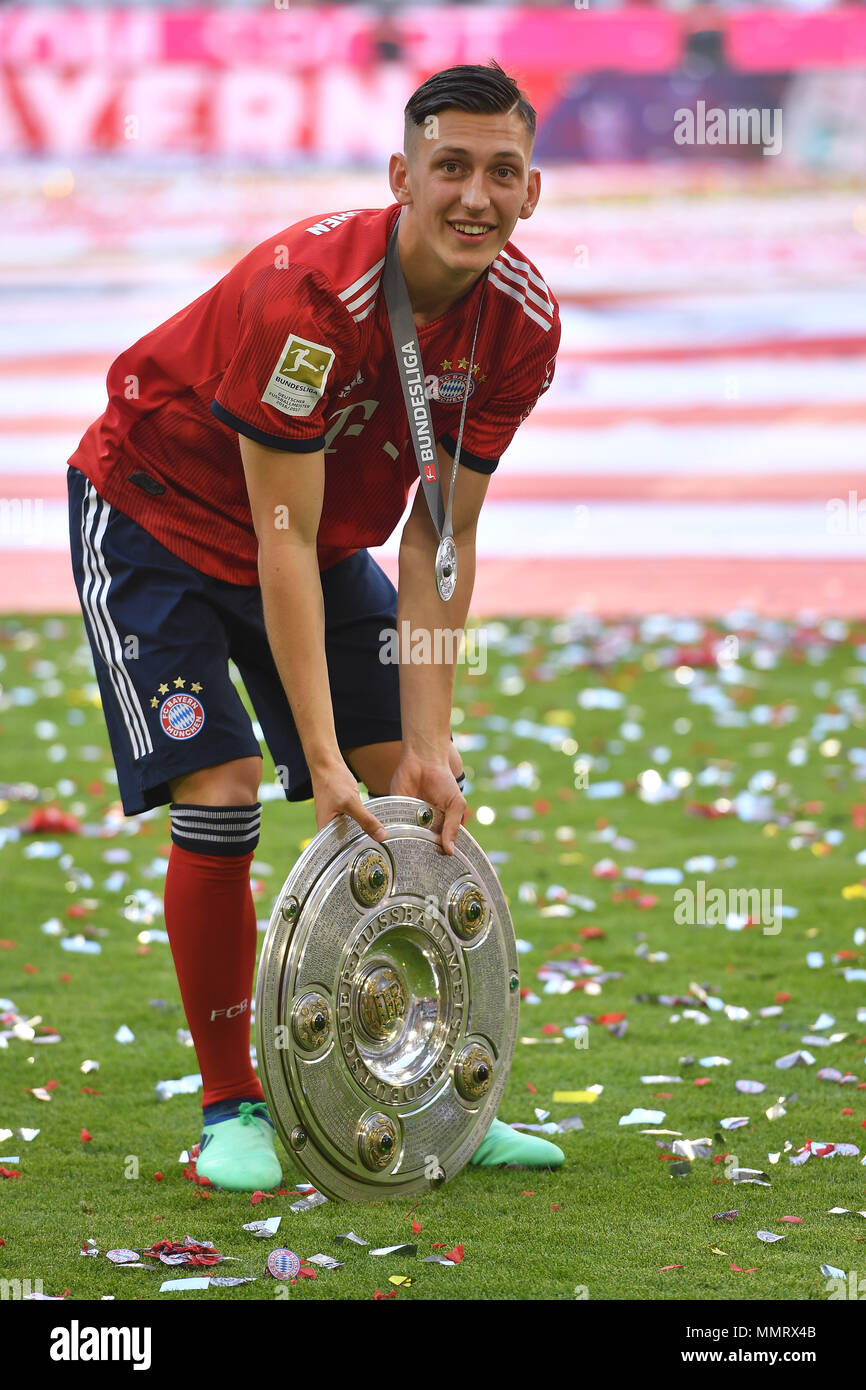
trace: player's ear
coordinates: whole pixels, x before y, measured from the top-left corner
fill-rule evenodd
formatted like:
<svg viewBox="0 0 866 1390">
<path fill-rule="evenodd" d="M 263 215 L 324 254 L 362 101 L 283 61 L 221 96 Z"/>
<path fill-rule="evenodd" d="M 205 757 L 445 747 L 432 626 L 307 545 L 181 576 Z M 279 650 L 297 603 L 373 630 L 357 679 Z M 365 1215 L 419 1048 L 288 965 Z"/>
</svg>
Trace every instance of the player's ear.
<svg viewBox="0 0 866 1390">
<path fill-rule="evenodd" d="M 529 172 L 527 193 L 518 215 L 521 219 L 527 219 L 532 215 L 539 200 L 541 188 L 541 171 L 537 168 L 531 168 Z"/>
<path fill-rule="evenodd" d="M 409 167 L 406 155 L 401 152 L 392 154 L 389 161 L 389 181 L 392 192 L 396 200 L 404 205 L 413 202 L 408 184 Z"/>
</svg>

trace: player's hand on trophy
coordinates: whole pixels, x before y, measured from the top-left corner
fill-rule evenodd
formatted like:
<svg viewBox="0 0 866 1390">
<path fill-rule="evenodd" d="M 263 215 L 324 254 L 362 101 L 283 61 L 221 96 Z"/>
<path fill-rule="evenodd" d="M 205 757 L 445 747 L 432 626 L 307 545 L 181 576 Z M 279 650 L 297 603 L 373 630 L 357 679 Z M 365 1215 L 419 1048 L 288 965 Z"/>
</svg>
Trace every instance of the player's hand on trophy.
<svg viewBox="0 0 866 1390">
<path fill-rule="evenodd" d="M 442 813 L 444 818 L 439 840 L 445 853 L 452 854 L 455 846 L 457 834 L 467 803 L 455 780 L 455 772 L 448 760 L 443 763 L 423 761 L 414 754 L 404 753 L 393 774 L 389 795 L 403 795 L 415 797 L 424 801 Z"/>
<path fill-rule="evenodd" d="M 386 838 L 387 832 L 382 824 L 365 806 L 360 797 L 355 777 L 343 760 L 311 773 L 317 824 L 317 829 L 321 830 L 341 814 L 346 814 L 356 821 L 360 827 L 374 839 L 381 842 Z"/>
</svg>

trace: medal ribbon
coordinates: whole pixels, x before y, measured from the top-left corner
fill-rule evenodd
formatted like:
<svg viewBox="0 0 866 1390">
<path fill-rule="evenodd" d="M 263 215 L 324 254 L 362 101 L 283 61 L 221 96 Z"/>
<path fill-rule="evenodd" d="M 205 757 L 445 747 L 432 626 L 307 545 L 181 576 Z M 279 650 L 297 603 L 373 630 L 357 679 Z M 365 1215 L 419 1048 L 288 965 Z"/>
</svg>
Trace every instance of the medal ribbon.
<svg viewBox="0 0 866 1390">
<path fill-rule="evenodd" d="M 443 503 L 438 471 L 438 458 L 429 402 L 425 390 L 425 377 L 411 304 L 397 250 L 398 218 L 387 247 L 382 282 L 404 400 L 421 481 L 432 520 L 440 539 L 436 570 L 437 586 L 442 599 L 450 598 L 456 584 L 456 546 L 453 540 L 452 504 L 473 367 L 475 347 L 489 268 L 484 275 L 465 385 L 457 442 L 447 497 L 447 504 Z M 447 572 L 440 573 L 440 556 L 446 554 Z"/>
</svg>

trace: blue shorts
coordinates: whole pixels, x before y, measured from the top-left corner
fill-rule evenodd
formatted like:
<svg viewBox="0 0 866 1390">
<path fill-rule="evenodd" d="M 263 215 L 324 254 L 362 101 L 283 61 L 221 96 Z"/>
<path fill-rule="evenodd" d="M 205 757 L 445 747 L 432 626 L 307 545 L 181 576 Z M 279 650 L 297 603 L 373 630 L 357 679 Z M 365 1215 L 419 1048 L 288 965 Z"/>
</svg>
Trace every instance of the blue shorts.
<svg viewBox="0 0 866 1390">
<path fill-rule="evenodd" d="M 290 706 L 268 645 L 259 586 L 240 586 L 205 575 L 170 552 L 134 521 L 106 502 L 79 469 L 68 467 L 72 566 L 92 653 L 125 815 L 134 815 L 171 801 L 168 781 L 206 767 L 262 753 L 253 726 L 229 673 L 229 658 L 237 667 L 290 802 L 313 797 L 310 775 Z M 325 647 L 338 745 L 343 749 L 401 738 L 398 665 L 380 662 L 381 628 L 396 628 L 397 590 L 365 549 L 321 573 L 325 621 Z"/>
</svg>

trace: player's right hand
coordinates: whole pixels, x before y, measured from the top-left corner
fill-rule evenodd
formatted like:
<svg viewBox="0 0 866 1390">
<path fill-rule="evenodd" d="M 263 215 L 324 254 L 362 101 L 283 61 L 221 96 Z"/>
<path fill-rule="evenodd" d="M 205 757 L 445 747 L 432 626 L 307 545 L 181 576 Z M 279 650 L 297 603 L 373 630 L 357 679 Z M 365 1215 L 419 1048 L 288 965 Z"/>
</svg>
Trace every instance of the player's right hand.
<svg viewBox="0 0 866 1390">
<path fill-rule="evenodd" d="M 380 842 L 386 839 L 387 831 L 380 821 L 367 809 L 361 800 L 356 779 L 345 762 L 341 761 L 315 773 L 311 773 L 317 824 L 317 829 L 321 830 L 340 815 L 345 814 L 355 820 L 360 827 L 374 839 Z"/>
</svg>

